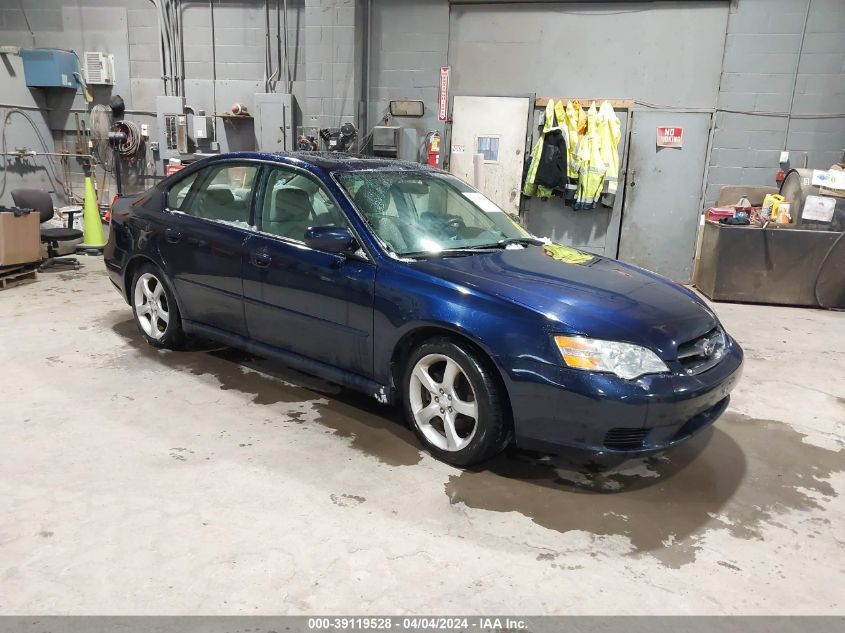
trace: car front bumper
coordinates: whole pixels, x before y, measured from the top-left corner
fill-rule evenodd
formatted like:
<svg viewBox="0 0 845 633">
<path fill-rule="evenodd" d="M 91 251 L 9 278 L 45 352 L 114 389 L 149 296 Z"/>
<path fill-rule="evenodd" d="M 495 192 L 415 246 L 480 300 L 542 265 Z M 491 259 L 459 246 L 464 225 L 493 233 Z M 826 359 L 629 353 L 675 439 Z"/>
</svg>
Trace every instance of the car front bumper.
<svg viewBox="0 0 845 633">
<path fill-rule="evenodd" d="M 736 341 L 730 340 L 726 355 L 717 365 L 698 375 L 673 373 L 644 376 L 634 380 L 625 380 L 612 375 L 573 370 L 560 364 L 550 364 L 534 357 L 512 359 L 504 370 L 513 412 L 516 444 L 522 448 L 556 453 L 568 448 L 599 454 L 634 456 L 660 452 L 685 441 L 709 427 L 727 408 L 730 396 L 742 373 L 743 353 Z"/>
</svg>

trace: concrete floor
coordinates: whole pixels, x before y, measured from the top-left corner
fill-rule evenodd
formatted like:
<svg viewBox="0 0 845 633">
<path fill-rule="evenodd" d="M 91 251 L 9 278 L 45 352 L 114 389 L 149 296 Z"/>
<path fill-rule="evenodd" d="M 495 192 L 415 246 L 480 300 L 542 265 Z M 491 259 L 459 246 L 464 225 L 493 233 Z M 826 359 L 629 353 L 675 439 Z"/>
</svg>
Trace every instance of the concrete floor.
<svg viewBox="0 0 845 633">
<path fill-rule="evenodd" d="M 841 613 L 845 607 L 845 503 L 845 314 L 801 309 L 720 304 L 716 310 L 747 352 L 746 371 L 731 407 L 712 432 L 661 458 L 631 462 L 601 475 L 566 461 L 506 455 L 479 472 L 456 470 L 421 453 L 413 435 L 397 422 L 398 413 L 336 387 L 232 350 L 208 346 L 184 353 L 157 352 L 141 341 L 128 308 L 107 281 L 100 260 L 89 258 L 80 272 L 45 272 L 38 282 L 0 292 L 0 509 L 0 614 L 121 614 L 484 613 L 749 613 Z"/>
</svg>

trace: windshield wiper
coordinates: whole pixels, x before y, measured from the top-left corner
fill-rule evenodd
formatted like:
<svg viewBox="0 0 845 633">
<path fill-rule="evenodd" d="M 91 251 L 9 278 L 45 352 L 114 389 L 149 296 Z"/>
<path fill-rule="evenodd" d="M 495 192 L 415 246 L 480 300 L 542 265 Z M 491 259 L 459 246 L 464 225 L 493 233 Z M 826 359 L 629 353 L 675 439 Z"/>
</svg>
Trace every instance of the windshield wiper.
<svg viewBox="0 0 845 633">
<path fill-rule="evenodd" d="M 449 248 L 438 251 L 421 251 L 401 254 L 400 257 L 417 258 L 434 258 L 456 256 L 466 256 L 475 255 L 481 253 L 489 253 L 496 252 L 499 248 L 495 245 L 491 246 L 462 248 Z"/>
<path fill-rule="evenodd" d="M 475 249 L 497 249 L 504 248 L 511 244 L 526 245 L 544 245 L 543 241 L 537 238 L 529 237 L 514 237 L 512 238 L 506 238 L 501 240 L 494 244 L 485 244 L 469 247 Z"/>
</svg>

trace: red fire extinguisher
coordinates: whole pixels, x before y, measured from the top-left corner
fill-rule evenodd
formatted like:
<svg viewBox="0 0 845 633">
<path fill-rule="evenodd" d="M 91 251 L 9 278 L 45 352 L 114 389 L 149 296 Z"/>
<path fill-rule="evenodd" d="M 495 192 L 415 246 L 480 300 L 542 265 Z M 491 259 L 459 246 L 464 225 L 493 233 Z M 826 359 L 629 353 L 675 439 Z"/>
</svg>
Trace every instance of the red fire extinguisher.
<svg viewBox="0 0 845 633">
<path fill-rule="evenodd" d="M 433 167 L 440 167 L 441 141 L 441 134 L 437 131 L 431 131 L 426 135 L 427 153 L 428 157 L 427 164 Z"/>
</svg>

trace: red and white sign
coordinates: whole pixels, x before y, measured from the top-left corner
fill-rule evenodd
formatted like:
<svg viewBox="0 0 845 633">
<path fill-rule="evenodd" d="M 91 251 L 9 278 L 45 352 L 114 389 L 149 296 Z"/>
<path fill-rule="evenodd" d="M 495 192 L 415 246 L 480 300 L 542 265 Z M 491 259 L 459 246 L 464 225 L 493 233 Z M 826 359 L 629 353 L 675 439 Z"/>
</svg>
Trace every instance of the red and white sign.
<svg viewBox="0 0 845 633">
<path fill-rule="evenodd" d="M 682 148 L 683 127 L 657 127 L 657 132 L 656 141 L 658 147 L 675 148 Z"/>
<path fill-rule="evenodd" d="M 440 68 L 440 81 L 439 88 L 438 111 L 438 121 L 446 121 L 448 117 L 448 97 L 449 83 L 450 67 L 445 66 Z"/>
</svg>

